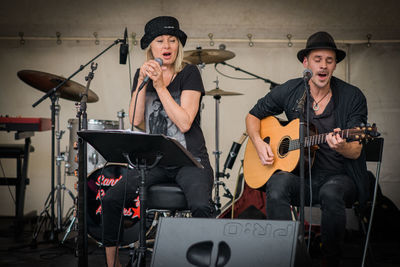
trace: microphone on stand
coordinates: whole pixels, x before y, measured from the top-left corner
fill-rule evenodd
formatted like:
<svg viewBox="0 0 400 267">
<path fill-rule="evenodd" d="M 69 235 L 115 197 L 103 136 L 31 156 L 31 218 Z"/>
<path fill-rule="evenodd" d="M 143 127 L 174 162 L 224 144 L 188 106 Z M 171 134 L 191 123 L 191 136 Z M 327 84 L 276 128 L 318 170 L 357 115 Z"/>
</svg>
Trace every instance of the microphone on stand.
<svg viewBox="0 0 400 267">
<path fill-rule="evenodd" d="M 294 111 L 303 112 L 304 106 L 306 100 L 307 94 L 307 90 L 305 89 L 301 98 L 297 100 L 297 107 L 292 110 Z M 312 71 L 310 69 L 306 69 L 303 71 L 303 75 L 302 79 L 304 80 L 306 88 L 307 86 L 308 88 L 308 83 L 311 78 L 313 75 Z"/>
<path fill-rule="evenodd" d="M 311 78 L 313 75 L 312 71 L 309 69 L 305 69 L 303 72 L 303 80 L 306 82 L 308 82 Z"/>
<path fill-rule="evenodd" d="M 246 132 L 244 132 L 241 137 L 238 143 L 237 142 L 233 142 L 229 153 L 224 165 L 224 169 L 223 173 L 225 173 L 225 171 L 228 167 L 228 169 L 232 169 L 233 166 L 237 156 L 241 147 L 241 146 L 248 136 Z"/>
<path fill-rule="evenodd" d="M 148 83 L 149 79 L 148 75 L 147 77 L 146 75 L 143 81 L 140 85 L 138 89 L 138 92 Z M 163 60 L 160 58 L 155 58 L 154 60 L 161 66 L 163 65 Z"/>
<path fill-rule="evenodd" d="M 122 64 L 126 64 L 128 54 L 129 50 L 129 46 L 127 42 L 128 36 L 127 32 L 127 28 L 125 26 L 124 37 L 124 38 L 120 46 L 120 52 L 119 63 Z"/>
</svg>

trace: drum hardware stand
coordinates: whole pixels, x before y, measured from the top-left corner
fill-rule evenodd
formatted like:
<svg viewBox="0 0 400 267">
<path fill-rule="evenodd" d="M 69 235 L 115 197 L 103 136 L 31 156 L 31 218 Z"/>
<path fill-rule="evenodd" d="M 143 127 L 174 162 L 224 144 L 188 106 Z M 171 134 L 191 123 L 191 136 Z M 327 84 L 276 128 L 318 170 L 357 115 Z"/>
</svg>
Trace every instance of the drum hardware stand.
<svg viewBox="0 0 400 267">
<path fill-rule="evenodd" d="M 215 183 L 214 181 L 215 186 L 214 205 L 215 205 L 217 214 L 221 213 L 220 212 L 221 205 L 220 200 L 220 195 L 219 186 L 223 186 L 225 192 L 224 196 L 226 196 L 230 198 L 234 198 L 233 197 L 229 190 L 223 181 L 220 181 L 220 178 L 225 178 L 223 177 L 229 178 L 229 174 L 225 174 L 225 170 L 221 174 L 219 166 L 220 155 L 223 153 L 219 150 L 219 105 L 221 97 L 221 95 L 214 95 L 213 97 L 215 100 L 215 115 L 216 113 L 215 122 L 215 151 L 212 152 L 215 156 Z M 216 89 L 220 88 L 219 87 L 218 83 L 219 85 L 218 77 L 216 81 L 214 81 L 216 84 Z"/>
<path fill-rule="evenodd" d="M 64 178 L 64 183 L 59 186 L 61 191 L 62 190 L 67 191 L 73 202 L 73 203 L 72 207 L 70 207 L 65 216 L 65 220 L 60 229 L 63 230 L 65 229 L 65 233 L 61 241 L 62 246 L 72 230 L 73 226 L 75 231 L 77 227 L 74 227 L 77 218 L 76 213 L 77 202 L 77 198 L 65 185 L 65 180 Z M 66 148 L 66 152 L 61 152 L 59 157 L 58 155 L 57 160 L 57 164 L 61 164 L 61 160 L 65 162 L 64 167 L 64 176 L 70 168 L 70 164 L 68 162 L 68 148 Z M 64 202 L 64 196 L 62 202 L 63 204 Z M 64 132 L 66 131 L 62 131 L 62 135 Z M 60 213 L 63 214 L 63 212 Z"/>
<path fill-rule="evenodd" d="M 50 192 L 45 202 L 45 206 L 43 210 L 39 215 L 39 219 L 35 227 L 33 234 L 33 238 L 30 245 L 34 249 L 37 245 L 37 239 L 42 228 L 48 221 L 52 224 L 50 213 L 49 215 L 49 211 L 51 204 L 51 200 L 50 202 L 51 197 L 55 190 L 66 190 L 73 201 L 75 204 L 76 198 L 71 191 L 63 184 L 58 187 L 61 189 L 54 189 L 53 192 Z M 51 234 L 49 240 L 52 241 L 51 236 Z M 62 224 L 60 228 L 61 230 L 62 228 Z"/>
<path fill-rule="evenodd" d="M 57 232 L 61 232 L 63 230 L 62 228 L 62 224 L 63 206 L 61 202 L 61 190 L 65 190 L 66 189 L 65 185 L 61 183 L 61 163 L 64 159 L 64 157 L 61 153 L 60 146 L 60 141 L 65 131 L 61 130 L 60 132 L 59 116 L 60 112 L 60 105 L 58 105 L 58 101 L 57 101 L 55 117 L 56 117 L 55 121 L 55 125 L 56 147 L 56 154 L 57 152 L 56 163 L 57 183 L 56 187 L 57 193 L 56 191 L 57 199 Z M 71 195 L 72 193 L 68 190 Z M 74 197 L 71 198 L 74 200 Z"/>
<path fill-rule="evenodd" d="M 63 155 L 60 150 L 60 141 L 65 131 L 60 131 L 59 126 L 59 122 L 60 106 L 58 103 L 59 98 L 57 92 L 51 97 L 52 103 L 52 114 L 54 110 L 54 114 L 54 130 L 54 135 L 56 139 L 56 149 L 57 157 L 51 157 L 56 160 L 57 184 L 56 186 L 52 185 L 52 189 L 47 198 L 45 202 L 44 210 L 40 213 L 39 218 L 34 231 L 31 246 L 34 247 L 37 245 L 37 239 L 42 228 L 46 223 L 47 220 L 50 219 L 50 232 L 49 241 L 57 241 L 58 237 L 57 234 L 62 232 L 62 220 L 63 208 L 61 196 L 61 190 L 66 190 L 69 194 L 75 203 L 75 197 L 72 192 L 61 183 L 61 162 L 65 159 Z M 57 210 L 57 224 L 55 224 L 54 209 L 54 195 L 56 192 Z M 54 155 L 53 145 L 52 141 L 52 154 Z M 52 160 L 52 168 L 54 168 L 54 160 Z M 50 213 L 48 212 L 50 207 Z M 54 138 L 51 139 L 54 141 Z"/>
<path fill-rule="evenodd" d="M 60 228 L 62 232 L 65 228 L 65 232 L 64 236 L 61 241 L 61 245 L 63 245 L 68 236 L 76 222 L 76 212 L 77 198 L 65 185 L 65 175 L 67 171 L 70 167 L 70 165 L 67 160 L 68 156 L 67 152 L 61 152 L 59 156 L 57 158 L 57 163 L 60 169 L 61 167 L 61 161 L 65 161 L 64 168 L 64 180 L 63 184 L 57 185 L 57 188 L 59 188 L 59 190 L 67 191 L 73 202 L 73 204 L 66 213 L 64 223 L 62 223 Z M 63 206 L 62 205 L 61 214 L 63 214 Z M 64 197 L 63 195 L 62 203 L 64 203 Z M 61 136 L 64 132 L 66 131 L 61 131 Z M 70 221 L 68 225 L 66 224 Z M 58 181 L 61 181 L 61 177 L 60 180 Z M 68 149 L 65 150 L 68 151 Z"/>
<path fill-rule="evenodd" d="M 74 203 L 73 207 L 70 208 L 69 212 L 67 212 L 66 221 L 67 223 L 69 219 L 70 221 L 70 222 L 66 228 L 64 236 L 62 240 L 61 239 L 61 244 L 64 244 L 65 240 L 66 240 L 75 224 L 77 218 L 76 213 L 76 199 L 77 201 L 76 197 Z"/>
<path fill-rule="evenodd" d="M 60 108 L 58 104 L 59 95 L 57 89 L 61 87 L 65 82 L 63 82 L 48 92 L 31 106 L 35 107 L 45 99 L 49 97 L 51 101 L 51 160 L 51 189 L 49 194 L 45 202 L 45 206 L 42 212 L 40 213 L 39 218 L 36 224 L 31 243 L 29 246 L 33 248 L 37 247 L 37 238 L 43 224 L 49 220 L 50 232 L 49 241 L 53 242 L 57 240 L 56 231 L 55 219 L 54 212 L 54 195 L 55 189 L 54 185 L 55 157 L 55 141 L 56 131 L 55 133 L 56 119 L 58 120 L 59 112 Z M 21 246 L 26 248 L 26 245 Z M 49 206 L 50 208 L 50 214 L 49 211 Z"/>
<path fill-rule="evenodd" d="M 122 110 L 121 110 L 117 112 L 117 116 L 119 120 L 119 129 L 124 130 L 124 119 L 126 116 L 126 114 L 123 108 Z"/>
<path fill-rule="evenodd" d="M 206 63 L 202 62 L 198 63 L 197 65 L 200 72 L 201 73 L 204 69 L 206 65 Z M 196 50 L 201 51 L 202 49 L 202 47 L 201 46 L 197 46 L 196 49 Z"/>
</svg>

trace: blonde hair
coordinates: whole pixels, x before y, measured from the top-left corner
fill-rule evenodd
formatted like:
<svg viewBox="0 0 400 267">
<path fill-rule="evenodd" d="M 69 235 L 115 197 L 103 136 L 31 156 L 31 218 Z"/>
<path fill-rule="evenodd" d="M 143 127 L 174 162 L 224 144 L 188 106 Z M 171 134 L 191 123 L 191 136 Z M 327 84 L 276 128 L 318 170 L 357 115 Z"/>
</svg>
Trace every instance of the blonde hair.
<svg viewBox="0 0 400 267">
<path fill-rule="evenodd" d="M 178 73 L 183 69 L 184 65 L 183 59 L 184 57 L 183 46 L 179 38 L 177 38 L 178 42 L 178 51 L 177 56 L 174 63 L 174 69 L 175 73 Z M 154 57 L 151 50 L 151 46 L 150 44 L 146 50 L 146 60 L 153 60 L 154 58 Z"/>
</svg>

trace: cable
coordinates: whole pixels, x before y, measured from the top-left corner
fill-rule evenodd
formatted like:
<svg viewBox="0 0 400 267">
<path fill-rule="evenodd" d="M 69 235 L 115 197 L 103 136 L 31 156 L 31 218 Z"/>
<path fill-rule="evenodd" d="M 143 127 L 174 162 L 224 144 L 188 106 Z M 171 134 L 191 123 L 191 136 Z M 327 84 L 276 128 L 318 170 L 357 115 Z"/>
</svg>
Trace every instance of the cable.
<svg viewBox="0 0 400 267">
<path fill-rule="evenodd" d="M 231 219 L 235 218 L 234 217 L 234 209 L 236 197 L 237 190 L 239 182 L 240 173 L 243 167 L 243 160 L 242 163 L 239 168 L 238 172 L 237 181 L 234 194 L 232 199 L 231 214 Z M 244 190 L 244 183 L 243 183 L 242 190 Z M 243 182 L 243 180 L 241 181 Z M 244 180 L 244 177 L 243 178 Z"/>
<path fill-rule="evenodd" d="M 132 76 L 131 67 L 130 52 L 128 48 L 128 59 L 129 75 L 129 80 L 130 84 L 129 91 L 131 95 L 132 83 Z"/>
<path fill-rule="evenodd" d="M 0 161 L 0 165 L 4 179 L 5 179 L 9 192 L 14 204 L 15 205 L 16 205 L 16 201 L 14 195 L 12 193 L 9 182 L 8 183 L 8 178 L 6 177 L 5 172 L 3 168 L 3 166 L 1 160 Z"/>
<path fill-rule="evenodd" d="M 121 229 L 122 223 L 123 225 L 124 214 L 125 204 L 127 192 L 128 176 L 129 163 L 128 165 L 127 163 L 126 170 L 125 180 L 124 189 L 124 194 L 122 210 L 121 215 L 119 227 L 118 234 L 117 244 L 117 248 L 118 250 L 120 235 Z M 116 262 L 114 259 L 114 267 Z M 117 251 L 116 249 L 116 253 L 117 255 Z M 145 218 L 140 218 L 143 219 Z"/>
<path fill-rule="evenodd" d="M 61 212 L 61 216 L 62 216 L 64 209 L 65 197 L 66 185 L 65 187 L 66 181 L 66 175 L 65 166 L 64 168 L 64 172 L 63 185 L 62 183 L 63 187 L 63 188 L 60 189 L 63 190 L 62 193 L 62 198 L 61 202 L 62 200 Z M 60 164 L 60 169 L 61 167 L 61 162 Z M 67 216 L 66 218 L 68 218 Z M 60 204 L 61 206 L 61 203 Z"/>
<path fill-rule="evenodd" d="M 118 248 L 120 243 L 120 239 L 121 227 L 123 223 L 124 213 L 125 204 L 126 198 L 127 188 L 128 178 L 128 174 L 129 164 L 127 164 L 126 169 L 125 181 L 124 188 L 123 200 L 122 204 L 122 208 L 119 225 L 118 232 L 116 247 L 115 251 L 114 260 L 114 264 L 113 262 L 114 267 L 116 266 L 117 257 L 118 253 Z M 139 219 L 143 219 L 145 218 L 141 218 Z"/>
<path fill-rule="evenodd" d="M 243 78 L 235 77 L 224 74 L 218 70 L 216 65 L 218 64 L 215 64 L 214 67 L 217 72 L 221 75 L 228 78 L 240 80 L 256 80 L 259 78 Z"/>
<path fill-rule="evenodd" d="M 307 246 L 307 250 L 309 253 L 311 241 L 311 237 L 312 217 L 312 195 L 313 197 L 312 190 L 312 184 L 311 165 L 311 148 L 309 144 L 307 148 L 308 154 L 308 163 L 309 183 L 309 196 L 310 194 L 309 203 L 310 206 L 309 211 L 309 229 Z M 309 119 L 310 97 L 309 99 L 310 91 L 307 95 L 307 136 L 309 139 L 310 133 L 310 123 Z"/>
<path fill-rule="evenodd" d="M 104 246 L 104 223 L 103 208 L 103 204 L 102 200 L 103 200 L 102 190 L 103 180 L 104 182 L 103 176 L 104 170 L 107 166 L 108 162 L 107 160 L 106 162 L 102 168 L 101 170 L 100 177 L 100 195 L 99 199 L 100 199 L 101 219 L 101 226 L 102 224 L 101 231 L 101 242 Z"/>
<path fill-rule="evenodd" d="M 135 130 L 134 129 L 134 121 L 136 113 L 136 108 L 138 96 L 139 94 L 139 90 L 136 94 L 135 99 L 133 110 L 133 114 L 131 124 L 131 131 Z"/>
</svg>

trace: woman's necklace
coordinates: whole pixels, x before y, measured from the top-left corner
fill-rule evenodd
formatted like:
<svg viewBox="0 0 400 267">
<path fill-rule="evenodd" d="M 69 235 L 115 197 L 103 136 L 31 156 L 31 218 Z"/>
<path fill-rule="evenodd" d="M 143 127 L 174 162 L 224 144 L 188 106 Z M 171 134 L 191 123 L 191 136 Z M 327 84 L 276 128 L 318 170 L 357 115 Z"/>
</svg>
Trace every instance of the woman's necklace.
<svg viewBox="0 0 400 267">
<path fill-rule="evenodd" d="M 330 92 L 330 90 L 328 90 L 328 91 L 319 101 L 315 101 L 314 99 L 313 109 L 314 111 L 318 111 L 319 109 L 319 105 L 318 105 Z"/>
<path fill-rule="evenodd" d="M 175 74 L 175 72 L 173 72 L 170 80 L 167 86 L 169 86 L 172 82 L 174 78 Z"/>
<path fill-rule="evenodd" d="M 171 77 L 171 79 L 169 83 L 170 84 L 171 84 L 174 78 L 175 74 L 175 73 L 174 71 Z"/>
</svg>

